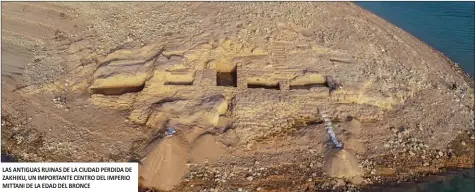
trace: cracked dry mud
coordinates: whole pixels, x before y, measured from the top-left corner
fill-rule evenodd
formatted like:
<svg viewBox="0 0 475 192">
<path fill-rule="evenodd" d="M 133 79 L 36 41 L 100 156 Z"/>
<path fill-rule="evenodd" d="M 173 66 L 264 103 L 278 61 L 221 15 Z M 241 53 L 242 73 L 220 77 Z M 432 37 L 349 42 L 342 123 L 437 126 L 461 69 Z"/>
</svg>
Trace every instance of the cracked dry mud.
<svg viewBox="0 0 475 192">
<path fill-rule="evenodd" d="M 473 167 L 474 153 L 473 81 L 444 56 L 400 29 L 351 3 L 309 2 L 214 2 L 136 2 L 2 2 L 2 152 L 11 154 L 21 161 L 139 161 L 140 178 L 139 183 L 143 189 L 182 191 L 310 191 L 370 189 L 379 184 L 413 181 L 425 175 L 452 169 Z M 343 150 L 333 149 L 326 138 L 321 111 L 331 117 L 337 137 L 345 145 Z M 342 86 L 330 94 L 328 76 Z M 177 130 L 174 136 L 165 136 L 167 126 Z"/>
</svg>

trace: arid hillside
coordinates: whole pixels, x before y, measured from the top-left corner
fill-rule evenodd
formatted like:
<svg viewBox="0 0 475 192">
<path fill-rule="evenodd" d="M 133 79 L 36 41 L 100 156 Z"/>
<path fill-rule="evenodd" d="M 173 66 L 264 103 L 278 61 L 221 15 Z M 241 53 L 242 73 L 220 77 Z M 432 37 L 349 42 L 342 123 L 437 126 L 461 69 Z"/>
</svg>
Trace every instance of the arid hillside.
<svg viewBox="0 0 475 192">
<path fill-rule="evenodd" d="M 443 55 L 402 30 L 351 3 L 336 2 L 61 2 L 2 2 L 2 153 L 8 153 L 22 161 L 139 161 L 140 186 L 144 189 L 171 191 L 319 191 L 368 189 L 378 184 L 411 181 L 449 169 L 474 167 L 474 82 Z"/>
</svg>

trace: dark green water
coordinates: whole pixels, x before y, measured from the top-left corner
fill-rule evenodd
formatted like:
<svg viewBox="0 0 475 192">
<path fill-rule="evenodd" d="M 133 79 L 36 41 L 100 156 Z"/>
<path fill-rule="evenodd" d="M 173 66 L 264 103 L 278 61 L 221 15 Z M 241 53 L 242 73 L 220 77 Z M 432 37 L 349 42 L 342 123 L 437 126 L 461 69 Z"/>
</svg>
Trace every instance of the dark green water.
<svg viewBox="0 0 475 192">
<path fill-rule="evenodd" d="M 372 12 L 399 27 L 410 33 L 441 52 L 459 65 L 470 76 L 474 77 L 474 13 L 475 2 L 357 2 L 356 4 L 363 8 Z M 446 179 L 415 185 L 412 190 L 428 192 L 471 192 L 475 191 L 474 168 L 446 176 Z M 408 189 L 400 189 L 404 191 L 411 191 Z"/>
<path fill-rule="evenodd" d="M 441 52 L 455 62 L 459 64 L 464 71 L 473 77 L 474 75 L 474 19 L 474 2 L 357 2 L 356 4 L 365 9 L 370 11 L 410 33 Z"/>
</svg>

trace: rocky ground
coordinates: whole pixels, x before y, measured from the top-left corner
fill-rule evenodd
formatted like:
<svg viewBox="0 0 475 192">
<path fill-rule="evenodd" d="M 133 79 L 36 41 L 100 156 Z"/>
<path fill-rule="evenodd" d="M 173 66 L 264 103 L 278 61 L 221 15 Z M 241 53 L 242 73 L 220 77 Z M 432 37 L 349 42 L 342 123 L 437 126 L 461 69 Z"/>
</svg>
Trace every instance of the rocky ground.
<svg viewBox="0 0 475 192">
<path fill-rule="evenodd" d="M 379 190 L 383 186 L 420 180 L 429 175 L 450 170 L 474 167 L 474 110 L 473 81 L 444 56 L 400 29 L 351 3 L 309 2 L 220 2 L 216 3 L 156 2 L 123 3 L 119 2 L 9 2 L 2 5 L 2 153 L 9 153 L 21 161 L 140 161 L 141 190 L 202 191 L 340 191 Z M 318 72 L 314 74 L 305 70 L 304 75 L 293 77 L 291 83 L 307 78 L 326 86 L 314 88 L 309 92 L 251 91 L 241 88 L 200 86 L 209 82 L 190 76 L 189 71 L 203 71 L 204 78 L 209 71 L 230 72 L 235 62 L 253 62 L 252 68 L 238 69 L 238 76 L 269 68 L 283 62 L 292 69 L 304 66 Z M 345 144 L 343 150 L 329 147 L 321 118 L 317 117 L 323 110 L 331 116 L 337 138 Z M 328 83 L 322 74 L 334 76 L 343 86 L 329 95 Z M 178 132 L 172 136 L 165 136 L 165 127 L 175 127 Z M 191 77 L 198 88 L 186 88 Z M 260 81 L 268 82 L 275 77 L 263 75 Z M 163 80 L 172 85 L 164 87 Z"/>
</svg>

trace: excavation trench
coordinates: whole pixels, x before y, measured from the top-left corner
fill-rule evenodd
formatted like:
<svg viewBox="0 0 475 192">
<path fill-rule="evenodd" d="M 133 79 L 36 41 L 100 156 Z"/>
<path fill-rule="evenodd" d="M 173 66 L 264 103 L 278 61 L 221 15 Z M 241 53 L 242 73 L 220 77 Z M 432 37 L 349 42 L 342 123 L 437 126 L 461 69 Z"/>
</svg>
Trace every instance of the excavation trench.
<svg viewBox="0 0 475 192">
<path fill-rule="evenodd" d="M 323 83 L 312 83 L 308 84 L 294 85 L 290 85 L 290 90 L 295 90 L 302 89 L 309 90 L 313 88 L 323 87 L 327 87 L 329 86 L 325 83 L 321 84 Z"/>
<path fill-rule="evenodd" d="M 167 82 L 163 85 L 170 85 L 185 86 L 190 86 L 194 83 L 192 82 Z"/>
<path fill-rule="evenodd" d="M 250 88 L 255 88 L 253 89 L 260 88 L 265 89 L 280 90 L 279 84 L 278 83 L 276 84 L 269 84 L 271 85 L 267 84 L 253 83 L 248 83 L 247 87 Z"/>
<path fill-rule="evenodd" d="M 145 84 L 143 84 L 139 86 L 129 87 L 125 87 L 107 88 L 92 88 L 90 89 L 92 93 L 93 94 L 112 95 L 121 95 L 127 93 L 134 93 L 142 91 L 144 88 Z"/>
<path fill-rule="evenodd" d="M 222 86 L 237 87 L 237 67 L 232 65 L 226 65 L 222 64 L 217 66 L 216 80 L 217 86 Z"/>
<path fill-rule="evenodd" d="M 217 86 L 222 86 L 237 87 L 237 75 L 236 71 L 233 71 L 229 72 L 218 72 L 217 75 Z"/>
</svg>

